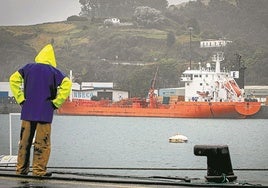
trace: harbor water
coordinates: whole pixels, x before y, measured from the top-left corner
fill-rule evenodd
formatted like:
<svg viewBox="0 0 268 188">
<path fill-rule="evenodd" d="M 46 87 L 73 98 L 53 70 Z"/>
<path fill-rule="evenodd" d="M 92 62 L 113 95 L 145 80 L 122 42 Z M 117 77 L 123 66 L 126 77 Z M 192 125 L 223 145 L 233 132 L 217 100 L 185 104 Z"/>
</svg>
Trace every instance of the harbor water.
<svg viewBox="0 0 268 188">
<path fill-rule="evenodd" d="M 149 168 L 172 169 L 186 168 L 188 169 L 207 168 L 206 161 L 208 158 L 194 155 L 193 151 L 194 145 L 228 145 L 235 175 L 240 179 L 268 180 L 268 149 L 267 145 L 268 141 L 268 119 L 197 119 L 165 118 L 150 118 L 116 117 L 76 116 L 59 116 L 55 115 L 52 126 L 52 150 L 48 167 L 76 167 L 75 172 L 80 168 L 90 167 L 119 168 Z M 148 170 L 144 171 L 140 170 L 124 170 L 124 171 L 92 169 L 91 173 L 142 175 L 185 176 L 204 177 L 206 171 L 187 171 L 166 170 L 160 171 Z M 9 155 L 9 115 L 0 114 L 0 155 Z M 20 127 L 20 116 L 12 116 L 12 154 L 17 155 Z M 182 134 L 188 137 L 188 143 L 169 143 L 168 138 L 178 133 Z M 238 169 L 260 169 L 262 170 L 252 172 Z"/>
</svg>

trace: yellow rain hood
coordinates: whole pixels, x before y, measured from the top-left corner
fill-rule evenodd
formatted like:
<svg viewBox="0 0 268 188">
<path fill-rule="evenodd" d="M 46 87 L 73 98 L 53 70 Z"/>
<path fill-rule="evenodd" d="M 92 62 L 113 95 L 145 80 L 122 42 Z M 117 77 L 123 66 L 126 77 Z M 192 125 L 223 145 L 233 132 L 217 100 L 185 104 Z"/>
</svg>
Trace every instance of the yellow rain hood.
<svg viewBox="0 0 268 188">
<path fill-rule="evenodd" d="M 45 46 L 38 54 L 35 58 L 35 62 L 38 63 L 46 64 L 50 65 L 54 67 L 58 66 L 57 65 L 54 52 L 53 46 L 50 44 L 49 44 Z"/>
</svg>

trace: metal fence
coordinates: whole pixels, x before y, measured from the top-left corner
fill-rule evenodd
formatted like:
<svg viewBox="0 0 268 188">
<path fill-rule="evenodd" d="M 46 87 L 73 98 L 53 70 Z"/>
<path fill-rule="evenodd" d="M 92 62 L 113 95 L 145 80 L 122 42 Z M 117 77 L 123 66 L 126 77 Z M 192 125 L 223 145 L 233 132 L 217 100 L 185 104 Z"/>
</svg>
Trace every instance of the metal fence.
<svg viewBox="0 0 268 188">
<path fill-rule="evenodd" d="M 0 104 L 17 104 L 17 103 L 14 97 L 0 97 Z"/>
</svg>

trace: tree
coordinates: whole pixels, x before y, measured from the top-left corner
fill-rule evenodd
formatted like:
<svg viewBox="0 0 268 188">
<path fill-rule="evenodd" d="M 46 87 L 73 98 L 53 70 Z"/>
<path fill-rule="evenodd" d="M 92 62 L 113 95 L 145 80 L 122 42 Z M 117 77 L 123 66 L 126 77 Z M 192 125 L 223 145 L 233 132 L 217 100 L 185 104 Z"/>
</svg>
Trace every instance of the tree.
<svg viewBox="0 0 268 188">
<path fill-rule="evenodd" d="M 68 16 L 67 21 L 86 21 L 89 20 L 85 17 L 82 17 L 75 15 L 73 15 L 69 17 Z"/>
<path fill-rule="evenodd" d="M 167 37 L 167 45 L 168 47 L 172 47 L 174 44 L 176 40 L 175 35 L 172 31 L 170 32 L 168 32 Z"/>
<path fill-rule="evenodd" d="M 135 21 L 139 24 L 146 27 L 153 27 L 164 23 L 165 21 L 165 19 L 161 12 L 161 11 L 145 6 L 141 6 L 143 7 L 137 7 L 135 11 L 133 16 L 134 16 Z"/>
<path fill-rule="evenodd" d="M 140 6 L 146 6 L 162 11 L 166 10 L 168 4 L 167 0 L 79 0 L 79 3 L 82 5 L 80 15 L 81 15 L 93 18 L 96 17 L 106 18 L 107 17 L 126 17 L 131 18 L 136 8 Z"/>
<path fill-rule="evenodd" d="M 134 8 L 141 6 L 146 6 L 162 11 L 166 10 L 166 9 L 168 6 L 168 1 L 166 0 L 134 0 L 135 6 Z"/>
<path fill-rule="evenodd" d="M 93 18 L 96 16 L 96 12 L 98 5 L 98 0 L 79 0 L 79 3 L 82 5 L 80 15 Z"/>
</svg>

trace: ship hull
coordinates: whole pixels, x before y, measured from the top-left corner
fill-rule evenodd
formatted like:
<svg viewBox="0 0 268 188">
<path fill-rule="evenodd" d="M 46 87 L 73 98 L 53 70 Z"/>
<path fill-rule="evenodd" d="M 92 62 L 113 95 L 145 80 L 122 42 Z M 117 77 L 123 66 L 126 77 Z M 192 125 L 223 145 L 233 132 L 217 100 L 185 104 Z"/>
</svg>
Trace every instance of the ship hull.
<svg viewBox="0 0 268 188">
<path fill-rule="evenodd" d="M 174 104 L 160 106 L 153 108 L 145 107 L 147 108 L 140 107 L 139 105 L 125 106 L 112 106 L 108 104 L 104 105 L 92 105 L 92 103 L 88 104 L 85 102 L 74 101 L 72 102 L 67 101 L 58 109 L 57 113 L 60 115 L 71 115 L 106 116 L 112 116 L 135 117 L 152 117 L 175 118 L 245 118 L 255 114 L 259 111 L 261 106 L 259 102 L 195 102 L 178 102 Z"/>
</svg>

